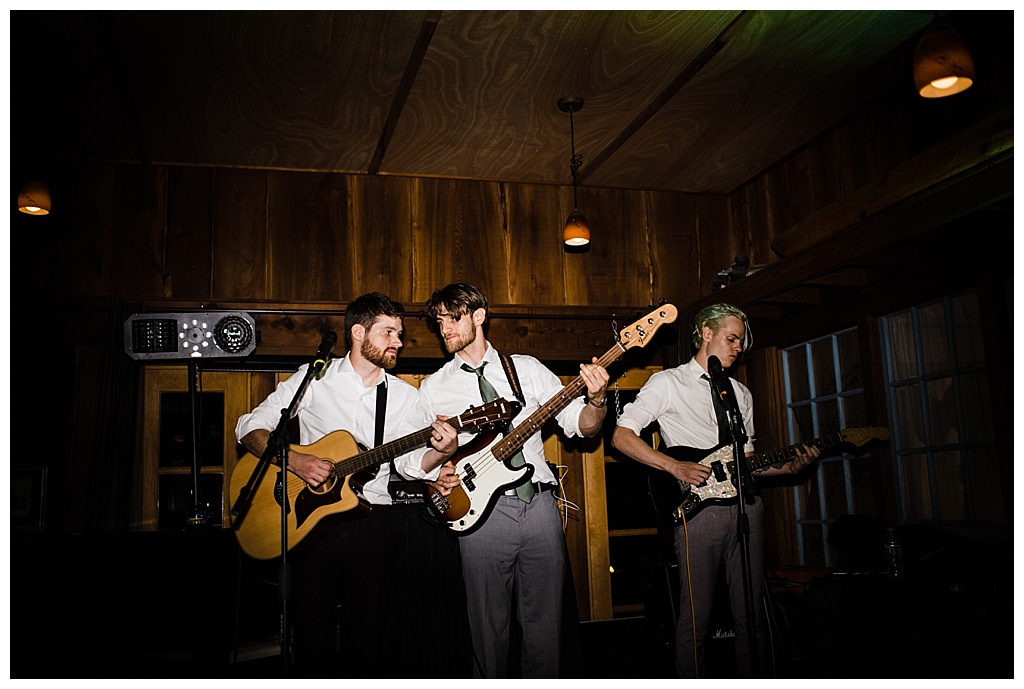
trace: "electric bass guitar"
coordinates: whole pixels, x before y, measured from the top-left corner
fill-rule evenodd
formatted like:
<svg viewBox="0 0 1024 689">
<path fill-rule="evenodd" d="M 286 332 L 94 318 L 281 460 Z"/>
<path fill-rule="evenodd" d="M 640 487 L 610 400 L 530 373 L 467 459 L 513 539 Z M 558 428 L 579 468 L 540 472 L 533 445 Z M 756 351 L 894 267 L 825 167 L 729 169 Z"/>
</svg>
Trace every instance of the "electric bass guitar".
<svg viewBox="0 0 1024 689">
<path fill-rule="evenodd" d="M 288 551 L 298 545 L 328 517 L 339 515 L 350 518 L 364 516 L 372 507 L 361 495 L 362 487 L 375 476 L 377 467 L 399 456 L 425 445 L 431 437 L 433 427 L 429 427 L 368 450 L 359 445 L 348 431 L 338 430 L 307 446 L 291 445 L 293 450 L 322 458 L 332 464 L 330 477 L 315 489 L 294 474 L 288 475 L 286 528 Z M 264 475 L 253 493 L 248 510 L 233 520 L 234 531 L 241 548 L 254 559 L 270 559 L 282 554 L 281 502 L 282 498 L 282 473 L 278 467 L 274 479 Z M 446 421 L 457 430 L 484 429 L 491 425 L 509 421 L 522 408 L 518 402 L 510 403 L 503 399 L 498 399 L 481 406 L 472 408 Z M 235 468 L 231 478 L 231 494 L 235 500 L 245 487 L 252 473 L 259 465 L 259 458 L 252 454 L 245 454 Z"/>
<path fill-rule="evenodd" d="M 525 420 L 513 428 L 501 439 L 495 442 L 498 432 L 483 433 L 465 446 L 458 449 L 451 459 L 461 482 L 445 497 L 430 483 L 427 487 L 427 499 L 430 506 L 445 522 L 449 529 L 460 534 L 467 534 L 479 527 L 489 514 L 500 495 L 506 490 L 532 478 L 533 468 L 529 463 L 513 469 L 509 462 L 533 434 L 541 430 L 545 424 L 585 391 L 586 382 L 578 376 Z M 620 331 L 617 343 L 596 362 L 606 368 L 620 357 L 627 349 L 645 346 L 662 324 L 673 322 L 677 316 L 676 306 L 665 304 Z"/>
<path fill-rule="evenodd" d="M 703 450 L 679 446 L 667 447 L 660 451 L 678 461 L 693 461 L 710 468 L 713 472 L 704 483 L 694 486 L 679 480 L 664 471 L 652 470 L 648 475 L 650 494 L 659 516 L 668 516 L 674 524 L 680 524 L 696 515 L 700 510 L 709 505 L 734 503 L 738 497 L 736 482 L 736 469 L 733 444 L 727 443 L 710 450 Z M 806 445 L 812 445 L 823 451 L 845 444 L 860 447 L 873 440 L 886 441 L 889 437 L 889 429 L 878 427 L 850 428 L 809 441 Z M 793 460 L 802 443 L 780 449 L 745 457 L 749 470 L 753 472 Z"/>
</svg>

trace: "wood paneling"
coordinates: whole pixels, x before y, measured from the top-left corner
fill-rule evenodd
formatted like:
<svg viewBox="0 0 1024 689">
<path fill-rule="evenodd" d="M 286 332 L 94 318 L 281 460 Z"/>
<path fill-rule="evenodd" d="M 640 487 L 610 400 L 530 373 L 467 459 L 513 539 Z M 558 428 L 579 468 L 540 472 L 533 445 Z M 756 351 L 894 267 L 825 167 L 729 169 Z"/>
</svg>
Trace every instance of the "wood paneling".
<svg viewBox="0 0 1024 689">
<path fill-rule="evenodd" d="M 806 213 L 798 216 L 801 220 L 778 236 L 772 247 L 781 256 L 791 256 L 822 241 L 859 220 L 880 215 L 897 204 L 920 195 L 934 194 L 957 182 L 957 178 L 980 170 L 983 165 L 995 165 L 1012 153 L 1013 143 L 1012 111 L 1002 111 L 957 136 L 931 148 L 913 159 L 892 169 L 869 184 L 853 191 L 843 199 L 814 214 Z M 986 195 L 977 195 L 973 207 L 963 203 L 958 205 L 962 214 L 1010 195 L 1013 191 L 1004 184 Z M 940 216 L 944 221 L 956 216 L 948 210 Z"/>
<path fill-rule="evenodd" d="M 202 168 L 167 168 L 167 194 L 166 248 L 164 290 L 166 296 L 174 294 L 187 299 L 204 299 L 211 293 L 213 264 L 215 256 L 213 242 L 213 210 L 215 170 Z M 179 284 L 175 291 L 173 282 L 176 277 Z"/>
<path fill-rule="evenodd" d="M 417 270 L 417 257 L 414 227 L 415 194 L 417 187 L 404 178 L 351 176 L 345 178 L 349 188 L 350 222 L 346 250 L 348 259 L 342 268 L 346 290 L 341 299 L 346 302 L 362 294 L 373 291 L 382 292 L 394 300 L 405 303 L 413 301 L 414 276 Z"/>
<path fill-rule="evenodd" d="M 110 223 L 110 239 L 104 255 L 104 281 L 108 287 L 103 291 L 119 298 L 129 299 L 141 290 L 147 293 L 166 295 L 163 277 L 165 255 L 166 169 L 144 166 L 136 169 L 119 168 L 114 178 Z"/>
<path fill-rule="evenodd" d="M 502 226 L 503 238 L 507 245 L 509 258 L 509 301 L 513 304 L 537 304 L 564 305 L 566 301 L 566 275 L 569 258 L 561 248 L 561 236 L 565 220 L 569 212 L 564 204 L 565 190 L 557 186 L 502 184 L 503 199 L 502 210 L 504 216 Z"/>
<path fill-rule="evenodd" d="M 352 274 L 346 267 L 352 259 L 346 237 L 351 230 L 349 226 L 347 177 L 343 175 L 308 173 L 274 173 L 269 176 L 268 203 L 268 257 L 270 298 L 336 302 L 343 301 L 351 292 Z"/>
<path fill-rule="evenodd" d="M 759 11 L 689 83 L 667 102 L 631 142 L 627 162 L 614 156 L 608 161 L 613 171 L 628 170 L 638 173 L 644 163 L 675 183 L 670 188 L 694 192 L 731 191 L 739 186 L 725 180 L 751 180 L 780 159 L 766 154 L 765 142 L 771 142 L 770 148 L 787 152 L 797 149 L 825 130 L 826 126 L 813 127 L 813 122 L 833 122 L 870 100 L 872 90 L 883 86 L 881 81 L 861 81 L 853 88 L 830 76 L 810 77 L 811 73 L 827 64 L 829 74 L 858 73 L 878 58 L 868 46 L 885 45 L 884 52 L 891 51 L 928 22 L 910 13 L 873 13 L 782 11 Z M 623 175 L 602 175 L 602 182 L 623 186 Z M 808 92 L 800 87 L 809 77 L 816 86 Z M 757 51 L 771 45 L 771 59 L 766 59 Z M 656 141 L 656 156 L 641 156 Z"/>
<path fill-rule="evenodd" d="M 247 295 L 254 299 L 269 299 L 268 276 L 272 265 L 268 260 L 267 198 L 269 173 L 264 171 L 229 169 L 217 169 L 215 175 L 212 208 L 212 284 L 208 298 L 225 299 L 238 295 Z"/>
<path fill-rule="evenodd" d="M 588 220 L 591 230 L 591 242 L 583 253 L 565 252 L 565 297 L 567 305 L 608 304 L 635 304 L 642 309 L 650 304 L 651 278 L 649 233 L 646 220 L 642 192 L 601 189 L 597 190 L 580 190 L 579 196 L 580 210 Z M 564 228 L 564 217 L 555 227 Z M 572 208 L 566 207 L 566 218 Z M 563 248 L 559 245 L 557 251 L 562 252 Z"/>
<path fill-rule="evenodd" d="M 480 288 L 492 303 L 510 303 L 509 263 L 502 223 L 503 216 L 498 184 L 486 182 L 417 179 L 410 182 L 416 187 L 414 247 L 413 299 L 418 303 L 424 303 L 436 289 L 452 282 L 467 282 Z"/>
<path fill-rule="evenodd" d="M 649 303 L 658 304 L 663 299 L 678 306 L 696 299 L 702 292 L 703 277 L 700 260 L 700 243 L 701 219 L 716 207 L 724 207 L 725 201 L 723 197 L 657 193 L 647 194 L 649 201 L 647 219 L 650 235 L 650 257 L 652 282 Z"/>
</svg>

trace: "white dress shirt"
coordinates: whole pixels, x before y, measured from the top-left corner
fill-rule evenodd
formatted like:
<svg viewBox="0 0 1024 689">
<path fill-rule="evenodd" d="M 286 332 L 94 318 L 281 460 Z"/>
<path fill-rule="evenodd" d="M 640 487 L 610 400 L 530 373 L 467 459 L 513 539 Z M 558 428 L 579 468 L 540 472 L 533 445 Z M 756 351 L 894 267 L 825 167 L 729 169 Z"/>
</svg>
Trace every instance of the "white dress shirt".
<svg viewBox="0 0 1024 689">
<path fill-rule="evenodd" d="M 653 422 L 657 421 L 665 447 L 679 446 L 702 449 L 710 449 L 719 446 L 719 426 L 711 395 L 710 382 L 702 377 L 705 372 L 695 359 L 691 359 L 687 364 L 654 373 L 637 394 L 635 401 L 625 405 L 616 425 L 631 429 L 638 435 Z M 746 454 L 754 451 L 754 428 L 752 396 L 748 388 L 738 381 L 730 378 L 736 396 L 747 438 L 744 448 Z"/>
<path fill-rule="evenodd" d="M 294 412 L 298 418 L 300 446 L 310 445 L 336 430 L 346 430 L 362 448 L 373 448 L 376 426 L 377 387 L 364 387 L 361 376 L 354 370 L 347 355 L 341 359 L 331 359 L 321 379 L 312 378 Z M 386 383 L 387 391 L 384 441 L 388 442 L 424 427 L 415 425 L 420 418 L 417 412 L 418 391 L 414 386 L 382 370 L 376 384 Z M 290 405 L 308 370 L 308 364 L 304 364 L 251 412 L 240 417 L 235 430 L 238 440 L 257 428 L 272 431 L 277 428 L 283 411 Z M 363 486 L 364 497 L 372 504 L 390 505 L 392 501 L 387 486 L 390 475 L 390 465 L 386 462 L 374 478 Z M 406 474 L 401 458 L 396 458 L 396 467 Z M 331 458 L 337 462 L 348 457 Z"/>
<path fill-rule="evenodd" d="M 435 419 L 437 414 L 454 416 L 483 403 L 476 374 L 460 368 L 467 362 L 457 354 L 444 366 L 421 382 L 419 404 L 425 419 Z M 560 379 L 534 356 L 511 354 L 525 401 L 524 407 L 512 422 L 513 427 L 518 425 L 560 392 L 564 387 Z M 480 364 L 487 362 L 483 373 L 500 397 L 510 402 L 518 401 L 506 376 L 497 352 L 488 341 L 485 355 Z M 530 436 L 523 447 L 525 460 L 534 468 L 533 479 L 534 483 L 556 483 L 555 477 L 546 462 L 541 431 Z M 585 405 L 581 396 L 574 399 L 554 417 L 567 437 L 581 436 L 578 423 L 579 416 Z M 412 462 L 408 470 L 413 478 L 437 479 L 439 468 L 427 475 L 421 470 L 418 462 Z M 471 433 L 459 433 L 459 447 L 468 444 L 475 436 Z M 422 457 L 424 451 L 416 451 L 412 455 Z"/>
</svg>

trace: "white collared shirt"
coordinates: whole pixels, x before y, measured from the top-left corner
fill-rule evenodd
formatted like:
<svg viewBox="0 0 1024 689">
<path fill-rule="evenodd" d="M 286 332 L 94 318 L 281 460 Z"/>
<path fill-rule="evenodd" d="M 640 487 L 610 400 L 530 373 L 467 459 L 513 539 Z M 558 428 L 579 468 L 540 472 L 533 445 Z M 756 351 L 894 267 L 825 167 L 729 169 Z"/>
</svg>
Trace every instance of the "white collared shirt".
<svg viewBox="0 0 1024 689">
<path fill-rule="evenodd" d="M 695 359 L 691 359 L 688 363 L 653 374 L 637 394 L 635 401 L 625 405 L 616 424 L 634 431 L 637 435 L 657 420 L 664 445 L 706 449 L 716 448 L 719 444 L 719 426 L 712 399 L 709 381 L 701 377 L 705 372 Z M 745 453 L 754 452 L 754 428 L 752 396 L 748 388 L 730 377 L 737 400 L 747 437 L 744 449 Z"/>
<path fill-rule="evenodd" d="M 483 403 L 476 374 L 460 369 L 466 361 L 456 354 L 452 359 L 421 382 L 419 404 L 425 419 L 435 419 L 437 414 L 454 416 Z M 525 400 L 525 405 L 512 422 L 513 427 L 520 424 L 562 390 L 564 386 L 559 378 L 534 356 L 513 354 L 512 358 Z M 483 374 L 501 397 L 510 402 L 518 401 L 503 369 L 498 353 L 489 342 L 482 362 L 488 362 Z M 555 483 L 555 478 L 546 461 L 541 431 L 530 436 L 523 447 L 524 458 L 534 467 L 533 482 Z M 580 436 L 578 420 L 585 405 L 581 397 L 576 397 L 554 417 L 567 437 Z M 420 471 L 409 475 L 415 478 L 436 479 L 438 469 L 428 475 L 421 471 L 418 461 L 423 451 L 412 453 L 418 460 L 410 463 L 409 471 Z M 459 447 L 463 447 L 475 438 L 473 433 L 459 433 Z"/>
<path fill-rule="evenodd" d="M 347 355 L 343 358 L 330 360 L 321 379 L 311 379 L 294 411 L 298 418 L 299 444 L 305 446 L 314 443 L 333 431 L 344 430 L 364 449 L 374 447 L 376 428 L 377 387 L 365 387 L 360 375 L 354 370 Z M 384 441 L 388 442 L 424 427 L 415 425 L 420 419 L 417 409 L 418 392 L 414 386 L 382 370 L 376 384 L 385 382 L 387 389 Z M 273 431 L 278 426 L 283 411 L 289 407 L 308 370 L 308 364 L 303 364 L 292 376 L 285 380 L 254 410 L 238 419 L 235 432 L 239 440 L 253 430 L 262 429 Z M 363 495 L 371 504 L 392 504 L 387 488 L 390 472 L 389 462 L 385 462 L 375 477 L 363 486 Z M 396 466 L 405 471 L 396 457 Z M 330 458 L 337 461 L 349 458 Z"/>
</svg>

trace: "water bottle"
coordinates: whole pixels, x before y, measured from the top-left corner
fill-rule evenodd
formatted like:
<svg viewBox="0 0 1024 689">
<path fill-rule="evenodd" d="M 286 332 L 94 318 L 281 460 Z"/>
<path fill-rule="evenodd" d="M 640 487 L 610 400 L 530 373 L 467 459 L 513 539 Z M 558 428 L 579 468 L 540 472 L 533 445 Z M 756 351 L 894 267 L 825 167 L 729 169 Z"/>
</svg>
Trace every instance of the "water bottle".
<svg viewBox="0 0 1024 689">
<path fill-rule="evenodd" d="M 885 546 L 887 557 L 887 573 L 889 580 L 898 581 L 903 579 L 905 574 L 901 544 L 896 535 L 894 528 L 887 528 L 887 538 Z"/>
</svg>

